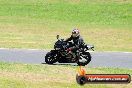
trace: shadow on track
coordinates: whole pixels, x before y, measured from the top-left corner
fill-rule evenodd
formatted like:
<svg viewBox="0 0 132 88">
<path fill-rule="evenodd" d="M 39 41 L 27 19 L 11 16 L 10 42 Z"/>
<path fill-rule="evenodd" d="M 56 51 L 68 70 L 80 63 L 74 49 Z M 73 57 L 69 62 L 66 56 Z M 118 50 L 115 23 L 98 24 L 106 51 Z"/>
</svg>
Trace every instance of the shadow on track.
<svg viewBox="0 0 132 88">
<path fill-rule="evenodd" d="M 75 63 L 53 63 L 55 64 L 47 64 L 49 65 L 61 65 L 74 66 L 79 66 Z M 48 63 L 40 63 L 42 64 L 46 64 Z"/>
</svg>

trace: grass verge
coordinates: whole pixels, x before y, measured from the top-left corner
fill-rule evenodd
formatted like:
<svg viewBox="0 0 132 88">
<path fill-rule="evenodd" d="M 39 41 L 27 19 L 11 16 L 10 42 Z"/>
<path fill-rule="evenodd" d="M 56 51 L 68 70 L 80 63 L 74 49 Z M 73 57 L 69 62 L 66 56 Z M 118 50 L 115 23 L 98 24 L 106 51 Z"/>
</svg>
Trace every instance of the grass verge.
<svg viewBox="0 0 132 88">
<path fill-rule="evenodd" d="M 76 82 L 75 77 L 77 72 L 77 68 L 79 67 L 67 65 L 38 65 L 28 64 L 10 63 L 0 62 L 0 87 L 3 88 L 47 88 L 45 87 L 52 88 L 88 88 L 113 88 L 117 87 L 122 88 L 130 88 L 132 87 L 132 83 L 128 84 L 87 84 L 83 86 L 78 85 Z M 110 68 L 90 68 L 86 67 L 87 73 L 93 74 L 95 73 L 108 74 L 106 73 L 112 74 L 116 73 L 117 74 L 128 74 L 132 75 L 132 69 L 128 69 Z"/>
<path fill-rule="evenodd" d="M 53 0 L 55 1 L 49 0 L 21 0 L 23 1 L 17 0 L 0 0 L 0 47 L 5 48 L 32 48 L 47 49 L 52 48 L 55 40 L 55 35 L 59 34 L 64 38 L 68 38 L 71 33 L 71 29 L 75 27 L 79 28 L 82 36 L 83 36 L 86 43 L 91 43 L 95 45 L 97 51 L 132 51 L 132 46 L 131 48 L 132 40 L 132 34 L 131 36 L 132 30 L 132 14 L 132 7 L 132 1 L 130 0 L 76 0 L 70 0 L 72 1 L 64 0 Z"/>
</svg>

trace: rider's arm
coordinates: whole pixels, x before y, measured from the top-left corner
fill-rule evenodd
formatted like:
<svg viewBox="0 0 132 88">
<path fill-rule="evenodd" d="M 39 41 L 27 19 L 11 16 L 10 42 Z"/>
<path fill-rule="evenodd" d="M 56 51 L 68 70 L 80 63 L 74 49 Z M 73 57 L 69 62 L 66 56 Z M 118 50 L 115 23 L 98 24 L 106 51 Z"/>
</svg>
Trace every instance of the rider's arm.
<svg viewBox="0 0 132 88">
<path fill-rule="evenodd" d="M 77 43 L 78 44 L 74 44 L 76 45 L 72 47 L 72 50 L 77 50 L 82 46 L 85 44 L 83 39 L 81 38 L 80 38 Z"/>
<path fill-rule="evenodd" d="M 84 43 L 84 41 L 81 37 L 78 41 L 78 44 L 75 45 L 75 48 L 79 49 Z"/>
<path fill-rule="evenodd" d="M 72 35 L 71 37 L 66 39 L 65 42 L 71 41 L 72 39 Z"/>
</svg>

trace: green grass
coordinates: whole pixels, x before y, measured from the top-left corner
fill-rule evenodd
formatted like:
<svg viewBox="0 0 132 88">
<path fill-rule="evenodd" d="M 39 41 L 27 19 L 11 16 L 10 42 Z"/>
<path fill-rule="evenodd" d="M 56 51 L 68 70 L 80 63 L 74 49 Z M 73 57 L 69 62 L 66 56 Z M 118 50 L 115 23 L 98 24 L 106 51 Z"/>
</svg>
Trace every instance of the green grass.
<svg viewBox="0 0 132 88">
<path fill-rule="evenodd" d="M 132 1 L 130 0 L 53 0 L 19 0 L 0 0 L 0 47 L 9 48 L 33 48 L 46 49 L 53 48 L 53 45 L 56 40 L 55 36 L 60 33 L 61 37 L 66 38 L 70 36 L 72 28 L 76 27 L 80 29 L 80 31 L 86 42 L 87 43 L 91 43 L 95 45 L 97 51 L 132 51 L 131 45 L 132 43 L 132 34 L 131 36 L 132 30 Z"/>
<path fill-rule="evenodd" d="M 57 66 L 59 65 L 38 65 L 28 64 L 10 63 L 0 62 L 0 87 L 3 88 L 47 88 L 45 87 L 54 88 L 89 88 L 112 88 L 116 87 L 123 88 L 128 88 L 132 87 L 132 83 L 128 84 L 87 84 L 83 86 L 81 86 L 77 84 L 75 79 L 77 72 L 78 68 L 77 66 L 63 65 Z M 132 69 L 128 69 L 110 68 L 91 68 L 85 67 L 87 71 L 87 73 L 92 74 L 128 74 L 132 75 Z"/>
</svg>

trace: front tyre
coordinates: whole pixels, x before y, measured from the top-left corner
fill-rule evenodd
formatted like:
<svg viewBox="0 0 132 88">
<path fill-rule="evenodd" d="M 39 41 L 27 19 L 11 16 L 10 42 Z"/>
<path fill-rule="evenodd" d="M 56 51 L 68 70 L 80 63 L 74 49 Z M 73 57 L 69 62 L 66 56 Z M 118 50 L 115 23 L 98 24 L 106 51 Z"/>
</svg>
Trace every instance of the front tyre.
<svg viewBox="0 0 132 88">
<path fill-rule="evenodd" d="M 45 62 L 48 64 L 52 64 L 56 62 L 57 62 L 57 54 L 58 53 L 48 52 L 45 57 Z"/>
<path fill-rule="evenodd" d="M 85 59 L 87 61 L 83 62 L 78 61 L 77 64 L 80 66 L 84 66 L 88 64 L 91 60 L 91 54 L 88 52 L 84 52 L 80 55 L 80 59 Z"/>
</svg>

